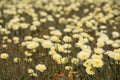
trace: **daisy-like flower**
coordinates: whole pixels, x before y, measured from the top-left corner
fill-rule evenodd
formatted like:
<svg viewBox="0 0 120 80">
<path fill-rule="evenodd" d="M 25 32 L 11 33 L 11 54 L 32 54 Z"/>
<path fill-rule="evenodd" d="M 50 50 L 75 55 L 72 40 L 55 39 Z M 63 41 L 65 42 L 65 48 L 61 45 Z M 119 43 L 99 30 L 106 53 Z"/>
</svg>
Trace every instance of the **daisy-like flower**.
<svg viewBox="0 0 120 80">
<path fill-rule="evenodd" d="M 63 39 L 64 42 L 71 42 L 72 40 L 73 39 L 69 36 L 64 36 Z"/>
<path fill-rule="evenodd" d="M 31 41 L 32 42 L 28 42 L 26 46 L 27 49 L 34 49 L 38 47 L 39 45 L 39 43 Z"/>
<path fill-rule="evenodd" d="M 91 67 L 87 67 L 86 70 L 87 74 L 92 75 L 96 74 L 95 73 L 94 69 Z"/>
<path fill-rule="evenodd" d="M 55 36 L 59 36 L 58 37 L 62 36 L 62 32 L 59 30 L 54 30 L 49 33 Z"/>
<path fill-rule="evenodd" d="M 91 59 L 87 59 L 83 64 L 84 67 L 90 67 L 92 63 L 91 64 L 92 60 Z"/>
<path fill-rule="evenodd" d="M 80 61 L 79 60 L 78 58 L 72 58 L 71 61 L 71 63 L 76 64 Z"/>
<path fill-rule="evenodd" d="M 104 65 L 104 62 L 100 59 L 92 59 L 92 63 L 93 67 L 100 68 Z"/>
<path fill-rule="evenodd" d="M 79 58 L 82 60 L 87 60 L 85 59 L 89 58 L 90 54 L 83 51 L 82 51 L 78 53 L 77 56 Z"/>
<path fill-rule="evenodd" d="M 72 70 L 74 68 L 70 66 L 65 66 L 65 70 Z"/>
<path fill-rule="evenodd" d="M 44 72 L 47 68 L 44 64 L 39 64 L 35 66 L 36 70 L 41 71 L 39 72 Z"/>
<path fill-rule="evenodd" d="M 20 58 L 16 57 L 13 59 L 13 63 L 14 62 L 16 63 L 20 61 Z"/>
<path fill-rule="evenodd" d="M 55 60 L 59 60 L 62 59 L 62 56 L 59 54 L 55 54 L 51 57 Z"/>
<path fill-rule="evenodd" d="M 1 59 L 7 59 L 9 55 L 6 53 L 2 53 L 0 56 Z"/>
<path fill-rule="evenodd" d="M 45 48 L 51 48 L 53 45 L 53 43 L 49 40 L 45 40 L 40 44 Z"/>
</svg>

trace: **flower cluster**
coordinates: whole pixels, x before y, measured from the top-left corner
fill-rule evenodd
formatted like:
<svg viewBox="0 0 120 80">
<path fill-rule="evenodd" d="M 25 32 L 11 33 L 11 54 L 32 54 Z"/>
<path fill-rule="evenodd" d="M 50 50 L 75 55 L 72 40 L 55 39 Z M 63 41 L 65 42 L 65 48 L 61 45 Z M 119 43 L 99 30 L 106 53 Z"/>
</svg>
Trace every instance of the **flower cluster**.
<svg viewBox="0 0 120 80">
<path fill-rule="evenodd" d="M 68 80 L 68 75 L 69 71 L 77 71 L 76 77 L 80 79 L 89 80 L 119 80 L 120 68 L 119 70 L 120 64 L 120 27 L 119 29 L 120 23 L 120 12 L 119 5 L 115 4 L 113 0 L 74 0 L 12 0 L 8 1 L 6 0 L 2 0 L 0 3 L 0 61 L 0 70 L 1 68 L 0 76 L 1 74 L 0 80 L 16 80 L 18 79 L 23 80 L 24 77 L 27 80 L 40 80 L 38 79 L 46 80 L 52 76 L 53 76 L 55 72 L 61 73 L 59 72 L 65 73 L 65 80 Z M 8 76 L 14 76 L 12 78 Z M 115 70 L 118 69 L 118 71 L 118 72 Z"/>
</svg>

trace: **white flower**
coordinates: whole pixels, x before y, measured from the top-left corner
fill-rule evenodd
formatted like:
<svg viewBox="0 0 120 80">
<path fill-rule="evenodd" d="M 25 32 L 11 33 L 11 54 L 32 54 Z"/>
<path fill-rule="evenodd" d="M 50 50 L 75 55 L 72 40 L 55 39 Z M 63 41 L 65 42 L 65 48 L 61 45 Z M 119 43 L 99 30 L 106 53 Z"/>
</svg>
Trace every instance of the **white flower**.
<svg viewBox="0 0 120 80">
<path fill-rule="evenodd" d="M 90 57 L 90 54 L 83 51 L 82 51 L 78 53 L 77 56 L 79 58 L 82 60 L 85 60 Z"/>
<path fill-rule="evenodd" d="M 38 26 L 40 25 L 40 22 L 36 20 L 37 21 L 33 21 L 33 25 Z"/>
<path fill-rule="evenodd" d="M 65 44 L 64 43 L 63 48 L 71 48 L 73 46 L 70 44 Z"/>
<path fill-rule="evenodd" d="M 6 53 L 2 53 L 0 56 L 1 59 L 7 59 L 8 58 L 8 54 Z"/>
<path fill-rule="evenodd" d="M 30 74 L 34 73 L 34 70 L 32 69 L 28 69 L 28 73 Z"/>
<path fill-rule="evenodd" d="M 87 74 L 92 75 L 96 74 L 95 73 L 94 69 L 91 67 L 87 67 L 86 70 Z"/>
<path fill-rule="evenodd" d="M 62 32 L 59 30 L 54 30 L 49 33 L 51 34 L 59 37 L 62 36 Z"/>
<path fill-rule="evenodd" d="M 49 40 L 44 40 L 41 45 L 45 48 L 51 48 L 53 45 L 53 43 Z"/>
<path fill-rule="evenodd" d="M 19 25 L 15 25 L 13 26 L 12 27 L 13 30 L 18 30 L 20 28 Z"/>
<path fill-rule="evenodd" d="M 33 25 L 31 26 L 30 27 L 31 32 L 32 31 L 36 31 L 37 29 L 37 27 Z"/>
<path fill-rule="evenodd" d="M 71 42 L 72 40 L 73 39 L 69 36 L 64 36 L 63 39 L 64 42 Z"/>
<path fill-rule="evenodd" d="M 39 64 L 35 66 L 36 70 L 37 70 L 41 72 L 45 71 L 47 68 L 44 64 Z"/>
<path fill-rule="evenodd" d="M 79 60 L 78 58 L 72 58 L 71 61 L 71 63 L 76 64 L 80 61 Z"/>
<path fill-rule="evenodd" d="M 92 59 L 92 63 L 93 67 L 101 68 L 104 64 L 104 62 L 100 59 Z"/>
<path fill-rule="evenodd" d="M 113 38 L 116 38 L 120 36 L 119 32 L 113 31 L 112 34 Z"/>
<path fill-rule="evenodd" d="M 55 60 L 56 60 L 56 61 L 61 59 L 63 57 L 59 54 L 55 54 L 51 57 Z"/>
<path fill-rule="evenodd" d="M 98 48 L 94 48 L 94 52 L 97 54 L 102 54 L 104 52 L 103 48 L 102 48 L 96 47 Z"/>
<path fill-rule="evenodd" d="M 34 49 L 38 47 L 40 45 L 36 42 L 30 41 L 32 42 L 28 42 L 26 46 L 28 49 Z"/>
<path fill-rule="evenodd" d="M 60 39 L 56 36 L 51 36 L 50 40 L 54 42 L 60 42 Z"/>
<path fill-rule="evenodd" d="M 24 39 L 25 41 L 32 40 L 32 36 L 25 36 Z"/>
<path fill-rule="evenodd" d="M 29 24 L 25 23 L 21 23 L 20 26 L 22 29 L 27 29 L 29 26 Z"/>
<path fill-rule="evenodd" d="M 66 57 L 65 57 L 61 59 L 61 63 L 64 64 L 68 62 L 68 58 Z"/>
<path fill-rule="evenodd" d="M 27 56 L 32 56 L 32 53 L 27 51 L 26 51 L 23 53 Z"/>
<path fill-rule="evenodd" d="M 65 70 L 72 70 L 74 68 L 70 66 L 65 66 Z"/>
</svg>

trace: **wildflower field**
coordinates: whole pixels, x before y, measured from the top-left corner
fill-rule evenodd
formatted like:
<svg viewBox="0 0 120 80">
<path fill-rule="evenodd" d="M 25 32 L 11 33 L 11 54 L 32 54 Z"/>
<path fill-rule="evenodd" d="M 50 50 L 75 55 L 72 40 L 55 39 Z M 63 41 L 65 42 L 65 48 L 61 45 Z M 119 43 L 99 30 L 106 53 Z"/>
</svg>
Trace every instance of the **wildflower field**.
<svg viewBox="0 0 120 80">
<path fill-rule="evenodd" d="M 0 80 L 120 80 L 120 0 L 0 0 Z"/>
</svg>

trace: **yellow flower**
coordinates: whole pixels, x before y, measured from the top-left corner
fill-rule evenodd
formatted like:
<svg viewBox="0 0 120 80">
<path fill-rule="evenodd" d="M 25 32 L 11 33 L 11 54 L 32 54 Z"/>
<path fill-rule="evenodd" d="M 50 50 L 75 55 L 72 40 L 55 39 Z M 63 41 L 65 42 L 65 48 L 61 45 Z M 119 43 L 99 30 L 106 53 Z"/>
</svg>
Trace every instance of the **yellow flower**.
<svg viewBox="0 0 120 80">
<path fill-rule="evenodd" d="M 29 74 L 35 73 L 34 72 L 34 70 L 33 69 L 29 69 L 27 70 Z"/>
<path fill-rule="evenodd" d="M 83 51 L 81 51 L 81 52 L 77 54 L 77 57 L 81 59 L 82 60 L 87 60 L 85 59 L 89 58 L 90 54 Z"/>
<path fill-rule="evenodd" d="M 93 67 L 101 68 L 104 64 L 104 62 L 100 59 L 92 59 L 92 63 Z"/>
<path fill-rule="evenodd" d="M 102 41 L 98 41 L 97 43 L 97 47 L 102 47 L 106 44 Z"/>
<path fill-rule="evenodd" d="M 30 76 L 37 77 L 38 76 L 37 73 L 34 73 L 30 74 Z"/>
<path fill-rule="evenodd" d="M 55 27 L 54 26 L 51 26 L 47 28 L 52 31 L 53 30 L 55 30 Z M 52 32 L 51 31 L 51 33 L 52 33 Z"/>
<path fill-rule="evenodd" d="M 64 51 L 64 47 L 61 45 L 58 46 L 58 51 L 63 52 Z"/>
<path fill-rule="evenodd" d="M 80 61 L 79 60 L 78 58 L 72 58 L 71 61 L 71 63 L 76 64 Z"/>
<path fill-rule="evenodd" d="M 33 25 L 30 26 L 30 31 L 36 31 L 37 29 L 37 27 Z"/>
<path fill-rule="evenodd" d="M 50 40 L 54 42 L 60 42 L 60 39 L 56 36 L 51 36 Z"/>
<path fill-rule="evenodd" d="M 36 70 L 40 71 L 41 72 L 42 72 L 48 68 L 43 64 L 39 64 L 35 66 Z"/>
<path fill-rule="evenodd" d="M 97 54 L 102 54 L 104 52 L 103 48 L 102 48 L 96 47 L 98 48 L 94 48 L 94 52 Z"/>
<path fill-rule="evenodd" d="M 44 40 L 41 45 L 45 48 L 51 48 L 53 45 L 53 43 L 49 40 Z"/>
<path fill-rule="evenodd" d="M 65 70 L 72 70 L 74 68 L 70 66 L 65 66 Z"/>
<path fill-rule="evenodd" d="M 67 44 L 67 43 L 63 45 L 63 48 L 71 48 L 73 46 L 71 44 Z"/>
<path fill-rule="evenodd" d="M 94 69 L 91 67 L 87 67 L 86 70 L 87 74 L 92 75 L 96 74 L 95 73 Z"/>
<path fill-rule="evenodd" d="M 63 57 L 59 54 L 55 54 L 52 56 L 54 60 L 59 60 Z"/>
<path fill-rule="evenodd" d="M 61 59 L 62 64 L 64 64 L 68 62 L 68 59 L 69 58 L 65 57 Z"/>
<path fill-rule="evenodd" d="M 83 64 L 83 66 L 88 67 L 92 66 L 91 65 L 92 60 L 91 59 L 87 59 Z"/>
<path fill-rule="evenodd" d="M 1 59 L 7 59 L 8 58 L 8 54 L 6 53 L 2 53 L 0 56 Z"/>
<path fill-rule="evenodd" d="M 92 57 L 92 59 L 98 59 L 96 58 L 102 59 L 103 57 L 103 55 L 101 55 L 93 54 Z"/>
<path fill-rule="evenodd" d="M 36 20 L 37 21 L 33 21 L 33 25 L 38 26 L 41 24 L 40 22 Z"/>
<path fill-rule="evenodd" d="M 79 34 L 73 34 L 72 37 L 75 38 L 79 38 Z"/>
<path fill-rule="evenodd" d="M 120 60 L 120 53 L 116 53 L 114 57 L 115 60 Z"/>
<path fill-rule="evenodd" d="M 64 32 L 71 32 L 73 30 L 71 28 L 68 28 L 64 29 Z"/>
<path fill-rule="evenodd" d="M 50 50 L 48 54 L 51 55 L 53 55 L 57 53 L 55 50 Z"/>
<path fill-rule="evenodd" d="M 60 59 L 55 61 L 57 61 L 57 64 L 62 64 L 61 60 Z"/>
<path fill-rule="evenodd" d="M 23 53 L 27 56 L 32 56 L 32 53 L 27 51 L 26 51 Z"/>
<path fill-rule="evenodd" d="M 25 46 L 29 49 L 34 49 L 38 47 L 40 45 L 36 42 L 30 41 L 32 42 L 27 42 L 29 43 Z"/>
<path fill-rule="evenodd" d="M 119 32 L 115 31 L 112 32 L 112 37 L 115 38 L 119 37 L 120 36 Z"/>
<path fill-rule="evenodd" d="M 71 42 L 72 40 L 73 39 L 69 36 L 64 36 L 63 39 L 64 42 Z"/>
<path fill-rule="evenodd" d="M 16 57 L 12 60 L 16 63 L 20 61 L 20 59 Z"/>
<path fill-rule="evenodd" d="M 59 30 L 54 30 L 49 33 L 51 34 L 59 37 L 62 36 L 62 32 Z"/>
<path fill-rule="evenodd" d="M 32 62 L 34 60 L 31 58 L 24 58 L 24 60 L 28 62 Z"/>
</svg>

